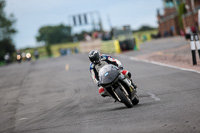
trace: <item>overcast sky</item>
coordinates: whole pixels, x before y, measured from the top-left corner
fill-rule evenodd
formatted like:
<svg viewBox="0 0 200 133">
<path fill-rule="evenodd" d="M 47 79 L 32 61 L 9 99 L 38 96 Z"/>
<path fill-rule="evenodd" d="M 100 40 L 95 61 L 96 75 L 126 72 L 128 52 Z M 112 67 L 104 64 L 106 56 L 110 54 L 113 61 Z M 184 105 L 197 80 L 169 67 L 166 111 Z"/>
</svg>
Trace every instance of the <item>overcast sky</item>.
<svg viewBox="0 0 200 133">
<path fill-rule="evenodd" d="M 69 18 L 70 15 L 78 14 L 93 11 L 98 11 L 102 19 L 104 29 L 109 30 L 111 24 L 112 26 L 116 26 L 131 25 L 131 29 L 136 29 L 143 25 L 157 26 L 156 9 L 163 9 L 162 0 L 6 0 L 6 6 L 5 10 L 7 14 L 13 13 L 17 21 L 15 27 L 18 32 L 14 38 L 14 42 L 17 48 L 31 47 L 38 46 L 35 37 L 38 33 L 39 27 L 46 25 L 57 25 L 62 23 L 66 25 L 70 23 Z M 75 27 L 72 31 L 79 31 L 84 29 L 87 27 Z M 110 25 L 108 19 L 108 15 L 110 18 Z"/>
</svg>

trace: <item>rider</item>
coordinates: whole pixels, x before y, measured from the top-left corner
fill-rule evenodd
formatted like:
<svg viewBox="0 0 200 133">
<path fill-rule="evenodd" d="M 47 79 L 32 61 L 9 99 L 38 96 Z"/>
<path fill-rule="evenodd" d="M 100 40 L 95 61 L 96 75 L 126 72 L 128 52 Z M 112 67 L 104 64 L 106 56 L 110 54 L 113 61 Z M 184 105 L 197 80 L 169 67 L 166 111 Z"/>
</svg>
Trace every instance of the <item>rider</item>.
<svg viewBox="0 0 200 133">
<path fill-rule="evenodd" d="M 104 54 L 100 55 L 100 54 L 97 50 L 93 50 L 89 52 L 89 58 L 91 62 L 90 67 L 90 72 L 94 81 L 98 86 L 99 88 L 99 93 L 104 97 L 109 95 L 105 92 L 105 91 L 103 87 L 99 85 L 99 78 L 98 74 L 100 69 L 105 65 L 108 64 L 112 64 L 116 66 L 120 69 L 121 69 L 121 73 L 127 78 L 131 80 L 131 83 L 134 88 L 137 88 L 137 86 L 132 82 L 131 77 L 131 73 L 129 71 L 125 70 L 123 70 L 123 67 L 120 61 L 111 57 L 111 56 Z"/>
</svg>

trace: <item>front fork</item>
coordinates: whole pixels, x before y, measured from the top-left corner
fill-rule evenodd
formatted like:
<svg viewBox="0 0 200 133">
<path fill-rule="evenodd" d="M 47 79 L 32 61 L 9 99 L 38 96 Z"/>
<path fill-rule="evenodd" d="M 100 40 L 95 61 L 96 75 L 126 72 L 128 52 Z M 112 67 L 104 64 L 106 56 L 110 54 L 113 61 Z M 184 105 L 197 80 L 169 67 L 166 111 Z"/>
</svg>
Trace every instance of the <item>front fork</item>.
<svg viewBox="0 0 200 133">
<path fill-rule="evenodd" d="M 135 97 L 135 95 L 137 91 L 136 90 L 131 83 L 131 82 L 132 81 L 127 78 L 121 73 L 120 78 L 121 81 L 123 82 L 129 87 L 132 97 Z"/>
<path fill-rule="evenodd" d="M 132 85 L 130 80 L 127 78 L 121 73 L 119 77 L 119 80 L 125 84 L 126 84 L 127 87 L 129 87 L 130 91 L 128 89 L 127 91 L 125 90 L 123 91 L 127 94 L 128 94 L 130 99 L 134 99 L 135 98 L 136 90 Z M 115 87 L 111 86 L 112 90 L 113 93 L 107 91 L 109 94 L 111 96 L 115 99 L 119 100 L 117 101 L 121 101 L 121 100 L 115 92 L 114 89 L 115 91 Z M 122 85 L 120 82 L 119 85 Z M 125 89 L 124 87 L 123 89 Z M 128 91 L 130 92 L 127 92 Z"/>
</svg>

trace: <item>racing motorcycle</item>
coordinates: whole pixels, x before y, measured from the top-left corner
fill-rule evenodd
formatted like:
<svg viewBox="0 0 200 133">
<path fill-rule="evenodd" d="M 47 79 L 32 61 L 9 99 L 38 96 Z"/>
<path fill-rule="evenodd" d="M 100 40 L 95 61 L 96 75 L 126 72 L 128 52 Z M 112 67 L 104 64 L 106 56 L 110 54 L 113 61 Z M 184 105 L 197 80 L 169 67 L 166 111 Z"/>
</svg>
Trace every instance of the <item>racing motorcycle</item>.
<svg viewBox="0 0 200 133">
<path fill-rule="evenodd" d="M 133 106 L 133 105 L 137 105 L 139 102 L 139 98 L 136 93 L 137 92 L 135 88 L 131 85 L 131 81 L 127 78 L 120 72 L 121 70 L 117 67 L 113 65 L 109 64 L 102 67 L 99 72 L 99 85 L 100 85 L 105 88 L 105 91 L 108 92 L 109 95 L 115 99 L 115 100 L 125 104 L 128 108 L 134 107 Z"/>
<path fill-rule="evenodd" d="M 16 57 L 17 62 L 20 63 L 21 63 L 22 58 L 21 54 L 18 53 Z"/>
</svg>

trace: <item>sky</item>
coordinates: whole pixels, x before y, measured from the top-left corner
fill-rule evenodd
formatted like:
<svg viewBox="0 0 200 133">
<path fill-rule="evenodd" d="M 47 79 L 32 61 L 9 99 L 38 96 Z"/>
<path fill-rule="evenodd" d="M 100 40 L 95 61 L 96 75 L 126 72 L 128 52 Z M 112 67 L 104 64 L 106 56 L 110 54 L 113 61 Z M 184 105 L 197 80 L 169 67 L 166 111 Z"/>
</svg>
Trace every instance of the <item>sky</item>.
<svg viewBox="0 0 200 133">
<path fill-rule="evenodd" d="M 103 28 L 106 30 L 110 30 L 110 25 L 114 27 L 119 27 L 125 25 L 130 25 L 132 29 L 138 29 L 142 25 L 148 25 L 156 27 L 158 26 L 157 21 L 156 13 L 158 9 L 162 10 L 163 6 L 162 4 L 162 0 L 6 0 L 6 4 L 5 11 L 7 15 L 13 13 L 17 21 L 15 27 L 18 32 L 14 37 L 14 42 L 17 49 L 29 47 L 35 47 L 40 45 L 35 38 L 38 34 L 39 29 L 43 26 L 65 24 L 63 25 L 73 24 L 69 16 L 95 11 L 99 13 L 102 20 Z M 84 27 L 78 26 L 80 27 L 74 27 L 73 30 L 74 33 L 82 30 L 91 28 L 91 26 L 82 26 Z"/>
</svg>

